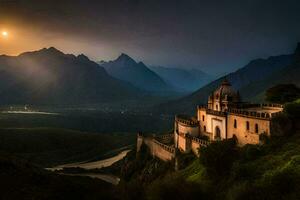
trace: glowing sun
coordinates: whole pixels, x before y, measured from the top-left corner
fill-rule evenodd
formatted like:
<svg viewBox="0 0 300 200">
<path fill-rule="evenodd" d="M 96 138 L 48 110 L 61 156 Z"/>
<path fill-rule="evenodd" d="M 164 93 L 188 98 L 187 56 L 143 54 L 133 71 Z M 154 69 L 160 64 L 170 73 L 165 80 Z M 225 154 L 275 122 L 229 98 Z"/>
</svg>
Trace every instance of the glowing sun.
<svg viewBox="0 0 300 200">
<path fill-rule="evenodd" d="M 2 31 L 2 36 L 4 37 L 8 37 L 8 32 L 6 31 Z"/>
</svg>

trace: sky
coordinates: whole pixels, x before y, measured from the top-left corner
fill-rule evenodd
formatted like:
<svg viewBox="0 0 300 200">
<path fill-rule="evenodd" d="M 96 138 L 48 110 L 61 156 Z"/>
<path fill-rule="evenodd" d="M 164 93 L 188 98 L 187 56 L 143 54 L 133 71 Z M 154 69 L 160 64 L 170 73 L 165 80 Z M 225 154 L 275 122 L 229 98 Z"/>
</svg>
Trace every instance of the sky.
<svg viewBox="0 0 300 200">
<path fill-rule="evenodd" d="M 115 59 L 120 53 L 125 53 L 137 60 L 149 65 L 157 65 L 170 67 L 193 68 L 201 69 L 211 74 L 215 74 L 234 71 L 246 64 L 253 59 L 292 53 L 300 39 L 300 0 L 294 0 L 194 0 L 68 0 L 0 0 L 0 32 L 7 31 L 9 35 L 0 37 L 0 54 L 17 55 L 22 52 L 35 50 L 47 47 L 53 46 L 66 53 L 78 54 L 83 53 L 95 61 Z"/>
</svg>

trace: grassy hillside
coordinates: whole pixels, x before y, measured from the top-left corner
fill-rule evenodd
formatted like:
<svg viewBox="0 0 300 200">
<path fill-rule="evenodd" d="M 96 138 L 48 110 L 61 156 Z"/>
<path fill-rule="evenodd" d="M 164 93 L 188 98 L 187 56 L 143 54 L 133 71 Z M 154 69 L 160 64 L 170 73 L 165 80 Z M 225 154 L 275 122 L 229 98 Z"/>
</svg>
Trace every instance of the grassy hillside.
<svg viewBox="0 0 300 200">
<path fill-rule="evenodd" d="M 174 171 L 174 166 L 170 164 L 167 169 L 165 164 L 151 158 L 146 161 L 140 161 L 145 164 L 137 164 L 137 160 L 125 166 L 131 166 L 136 170 L 131 177 L 126 184 L 127 190 L 133 191 L 138 190 L 143 199 L 161 200 L 166 199 L 226 199 L 230 200 L 247 199 L 300 199 L 300 132 L 298 132 L 287 138 L 276 138 L 270 141 L 265 145 L 261 146 L 257 145 L 249 145 L 242 147 L 234 147 L 237 154 L 234 157 L 225 147 L 220 153 L 220 148 L 210 147 L 210 157 L 206 157 L 211 161 L 209 165 L 201 159 L 195 157 L 182 168 L 178 171 Z M 211 152 L 222 155 L 222 157 L 211 157 Z M 126 199 L 137 199 L 134 193 Z M 218 169 L 221 173 L 212 173 L 212 169 Z M 224 141 L 217 144 L 220 146 L 225 146 Z M 227 158 L 231 158 L 229 162 Z"/>
<path fill-rule="evenodd" d="M 275 119 L 279 124 L 273 131 L 273 138 L 263 138 L 264 145 L 248 145 L 241 147 L 237 146 L 235 139 L 231 139 L 215 142 L 205 148 L 201 148 L 200 159 L 188 154 L 179 155 L 178 166 L 180 170 L 174 171 L 174 163 L 165 164 L 147 155 L 147 149 L 140 152 L 131 162 L 129 157 L 124 161 L 121 175 L 126 182 L 127 191 L 131 191 L 138 190 L 143 199 L 159 200 L 168 199 L 224 199 L 228 200 L 263 199 L 300 199 L 300 129 L 299 125 L 300 115 L 300 100 L 296 100 L 295 102 L 286 104 L 283 115 Z M 127 197 L 127 199 L 137 199 L 134 193 L 132 196 Z"/>
<path fill-rule="evenodd" d="M 119 133 L 111 134 L 89 133 L 65 129 L 45 128 L 13 128 L 11 129 L 0 129 L 0 151 L 14 155 L 40 165 L 43 166 L 51 166 L 68 162 L 79 161 L 101 157 L 113 150 L 118 148 L 133 144 L 135 140 L 135 134 L 131 134 Z"/>
</svg>

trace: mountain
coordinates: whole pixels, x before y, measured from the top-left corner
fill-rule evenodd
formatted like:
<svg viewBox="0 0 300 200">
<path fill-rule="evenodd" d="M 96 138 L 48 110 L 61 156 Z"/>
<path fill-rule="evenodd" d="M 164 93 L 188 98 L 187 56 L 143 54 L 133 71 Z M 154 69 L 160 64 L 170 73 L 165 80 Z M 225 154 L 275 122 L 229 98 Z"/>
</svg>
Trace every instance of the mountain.
<svg viewBox="0 0 300 200">
<path fill-rule="evenodd" d="M 150 69 L 157 73 L 160 76 L 169 84 L 180 90 L 191 92 L 196 90 L 213 80 L 212 76 L 200 70 L 196 69 L 189 69 L 171 68 L 159 66 L 151 66 Z"/>
<path fill-rule="evenodd" d="M 97 63 L 104 67 L 109 74 L 114 77 L 128 82 L 141 89 L 145 90 L 149 92 L 161 92 L 173 90 L 161 77 L 151 70 L 142 62 L 137 62 L 127 55 L 126 54 L 122 54 L 115 60 L 107 62 L 103 61 Z"/>
<path fill-rule="evenodd" d="M 267 59 L 257 59 L 250 62 L 245 66 L 234 72 L 220 78 L 210 83 L 191 94 L 185 97 L 159 105 L 156 109 L 161 112 L 172 113 L 194 113 L 197 105 L 202 104 L 207 102 L 207 99 L 210 93 L 214 91 L 220 84 L 225 77 L 229 80 L 233 87 L 240 92 L 242 97 L 244 101 L 251 100 L 251 97 L 256 97 L 265 90 L 271 85 L 282 82 L 291 82 L 299 80 L 298 66 L 291 67 L 290 64 L 294 62 L 295 57 L 294 54 L 289 55 L 272 56 Z"/>
<path fill-rule="evenodd" d="M 295 50 L 291 64 L 290 64 L 283 68 L 277 71 L 276 71 L 266 78 L 256 82 L 253 82 L 241 88 L 241 94 L 246 98 L 253 101 L 262 101 L 264 98 L 265 91 L 269 88 L 275 85 L 280 84 L 294 84 L 300 87 L 300 43 L 298 43 L 296 50 Z"/>
<path fill-rule="evenodd" d="M 4 55 L 0 56 L 0 104 L 86 104 L 108 102 L 114 102 L 122 100 L 135 99 L 140 92 L 138 89 L 127 83 L 116 79 L 107 74 L 104 68 L 100 67 L 97 63 L 93 62 L 83 55 L 76 56 L 63 53 L 53 47 L 32 52 L 28 52 L 15 56 L 8 56 Z"/>
</svg>

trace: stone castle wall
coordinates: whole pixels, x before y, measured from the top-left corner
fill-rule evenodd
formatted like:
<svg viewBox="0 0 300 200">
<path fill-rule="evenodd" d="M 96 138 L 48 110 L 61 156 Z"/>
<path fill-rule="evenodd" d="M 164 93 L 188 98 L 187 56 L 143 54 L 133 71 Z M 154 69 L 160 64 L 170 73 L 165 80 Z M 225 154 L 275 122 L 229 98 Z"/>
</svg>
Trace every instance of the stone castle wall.
<svg viewBox="0 0 300 200">
<path fill-rule="evenodd" d="M 239 145 L 252 144 L 258 144 L 259 142 L 259 135 L 263 133 L 268 134 L 266 135 L 270 136 L 270 120 L 269 120 L 262 118 L 251 118 L 233 114 L 229 114 L 228 116 L 227 129 L 227 137 L 230 138 L 234 135 L 238 138 Z M 256 134 L 255 127 L 256 123 L 258 126 L 258 131 Z M 247 130 L 247 122 L 249 122 L 249 130 Z M 234 126 L 234 120 L 236 120 L 236 129 Z"/>
<path fill-rule="evenodd" d="M 175 117 L 175 123 L 178 125 L 174 125 L 177 127 L 177 131 L 180 132 L 185 133 L 189 133 L 190 135 L 197 136 L 199 135 L 199 122 L 195 119 L 192 120 L 192 119 L 185 118 L 185 116 L 180 116 L 180 115 Z"/>
<path fill-rule="evenodd" d="M 252 144 L 259 144 L 259 135 L 263 133 L 270 136 L 271 128 L 271 119 L 276 116 L 280 114 L 282 110 L 282 105 L 274 104 L 244 104 L 237 108 L 230 108 L 225 112 L 216 111 L 212 110 L 208 110 L 206 106 L 198 106 L 197 113 L 197 118 L 199 122 L 201 132 L 203 133 L 207 132 L 211 134 L 209 139 L 214 140 L 215 133 L 215 127 L 218 127 L 221 131 L 221 139 L 232 138 L 234 134 L 238 138 L 239 145 Z M 247 122 L 249 122 L 249 130 L 247 130 L 246 125 Z M 237 128 L 234 127 L 234 120 L 236 121 Z M 257 132 L 255 127 L 256 123 L 258 127 Z"/>
<path fill-rule="evenodd" d="M 199 148 L 209 145 L 210 143 L 209 141 L 203 140 L 196 137 L 194 137 L 190 135 L 186 135 L 182 133 L 179 133 L 178 138 L 178 149 L 183 152 L 191 152 L 191 151 L 197 156 L 199 156 Z"/>
<path fill-rule="evenodd" d="M 173 135 L 169 135 L 171 134 L 155 137 L 156 136 L 145 137 L 140 134 L 138 134 L 137 141 L 137 151 L 138 153 L 140 149 L 142 144 L 144 143 L 149 149 L 153 157 L 156 157 L 164 161 L 169 161 L 174 159 L 175 157 L 175 148 L 171 146 L 169 146 L 161 142 L 163 140 L 171 140 Z"/>
<path fill-rule="evenodd" d="M 178 136 L 178 149 L 181 151 L 188 151 L 189 149 L 188 150 L 188 145 L 186 144 L 187 142 L 183 133 L 179 133 Z"/>
</svg>

